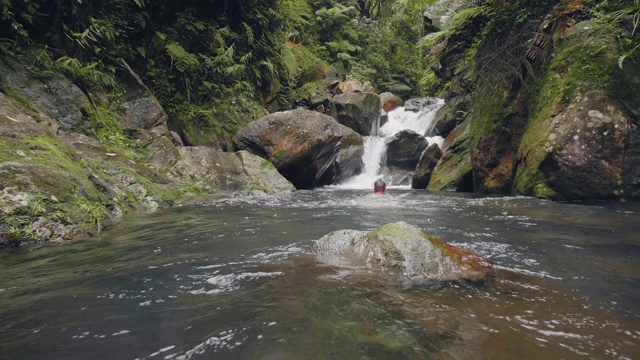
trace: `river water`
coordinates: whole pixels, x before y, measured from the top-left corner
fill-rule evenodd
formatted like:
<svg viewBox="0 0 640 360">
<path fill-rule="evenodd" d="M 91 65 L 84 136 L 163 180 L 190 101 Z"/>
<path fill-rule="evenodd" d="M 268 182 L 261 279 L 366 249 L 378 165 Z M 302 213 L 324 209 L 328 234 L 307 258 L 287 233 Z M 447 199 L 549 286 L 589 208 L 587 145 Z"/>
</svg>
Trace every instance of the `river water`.
<svg viewBox="0 0 640 360">
<path fill-rule="evenodd" d="M 276 197 L 227 199 L 200 206 L 172 209 L 124 218 L 99 238 L 66 246 L 27 247 L 0 251 L 0 359 L 507 359 L 638 359 L 640 354 L 640 203 L 567 204 L 523 197 L 492 197 L 391 188 L 389 196 L 375 196 L 368 191 L 333 187 Z M 326 234 L 339 229 L 371 230 L 393 221 L 405 221 L 458 246 L 474 250 L 494 264 L 495 274 L 483 283 L 443 283 L 407 289 L 380 276 L 317 263 L 311 253 L 313 242 Z"/>
</svg>

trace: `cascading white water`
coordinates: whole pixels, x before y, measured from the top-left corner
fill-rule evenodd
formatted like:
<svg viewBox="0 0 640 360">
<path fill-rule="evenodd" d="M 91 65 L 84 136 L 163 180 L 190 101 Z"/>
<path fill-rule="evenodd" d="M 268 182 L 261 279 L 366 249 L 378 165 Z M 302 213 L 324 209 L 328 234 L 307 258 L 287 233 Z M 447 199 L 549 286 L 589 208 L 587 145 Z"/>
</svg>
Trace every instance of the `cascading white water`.
<svg viewBox="0 0 640 360">
<path fill-rule="evenodd" d="M 381 177 L 382 161 L 386 151 L 386 147 L 385 143 L 386 139 L 405 129 L 412 130 L 420 134 L 425 134 L 433 125 L 432 123 L 438 110 L 444 105 L 444 101 L 439 98 L 438 103 L 424 107 L 420 112 L 405 111 L 404 107 L 400 107 L 393 110 L 388 113 L 388 122 L 383 125 L 377 132 L 378 136 L 364 137 L 364 153 L 362 158 L 364 166 L 362 173 L 346 180 L 335 187 L 350 189 L 371 189 L 375 180 Z M 430 144 L 436 143 L 441 148 L 444 139 L 440 136 L 426 138 Z"/>
</svg>

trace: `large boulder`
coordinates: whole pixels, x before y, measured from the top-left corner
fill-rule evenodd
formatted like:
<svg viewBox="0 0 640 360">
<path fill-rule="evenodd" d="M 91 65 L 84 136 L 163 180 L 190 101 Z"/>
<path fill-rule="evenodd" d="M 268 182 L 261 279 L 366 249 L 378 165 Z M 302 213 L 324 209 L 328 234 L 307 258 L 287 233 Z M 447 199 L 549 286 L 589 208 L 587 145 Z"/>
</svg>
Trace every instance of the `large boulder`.
<svg viewBox="0 0 640 360">
<path fill-rule="evenodd" d="M 518 149 L 513 161 L 516 165 L 512 188 L 518 193 L 556 199 L 576 200 L 599 199 L 632 199 L 640 197 L 640 99 L 640 63 L 626 60 L 620 54 L 614 31 L 600 31 L 590 20 L 576 24 L 567 31 L 564 40 L 560 42 L 546 72 L 542 72 L 538 78 L 539 90 L 533 93 L 528 103 L 531 109 Z M 598 56 L 575 56 L 579 54 L 598 54 Z"/>
<path fill-rule="evenodd" d="M 271 163 L 257 156 L 245 151 L 235 153 L 225 152 L 209 147 L 197 146 L 199 147 L 177 147 L 181 157 L 172 170 L 179 175 L 189 177 L 207 193 L 213 194 L 238 192 L 252 194 L 258 191 L 268 194 L 293 191 L 294 187 L 278 173 Z"/>
<path fill-rule="evenodd" d="M 360 135 L 351 129 L 343 125 L 340 125 L 343 135 L 339 143 L 340 148 L 336 162 L 336 174 L 334 182 L 339 182 L 354 176 L 362 171 L 363 165 L 362 157 L 364 153 L 364 140 Z"/>
<path fill-rule="evenodd" d="M 13 58 L 4 57 L 0 59 L 0 88 L 5 88 L 30 103 L 33 109 L 50 117 L 58 122 L 65 128 L 75 128 L 82 124 L 84 116 L 88 113 L 89 101 L 81 89 L 60 75 L 54 75 L 42 77 L 35 76 L 29 68 Z"/>
<path fill-rule="evenodd" d="M 428 235 L 417 228 L 405 222 L 398 222 L 385 225 L 371 232 L 351 230 L 340 230 L 329 234 L 316 241 L 313 251 L 320 261 L 336 266 L 355 268 L 363 267 L 378 272 L 397 277 L 402 281 L 415 284 L 424 281 L 439 281 L 469 279 L 481 279 L 489 273 L 489 266 L 473 252 L 461 249 L 448 244 L 442 240 Z"/>
<path fill-rule="evenodd" d="M 343 130 L 333 118 L 315 111 L 298 109 L 289 111 L 273 113 L 249 124 L 238 132 L 233 138 L 234 148 L 241 150 L 246 150 L 267 159 L 277 168 L 279 172 L 299 189 L 306 189 L 330 184 L 335 176 L 335 162 L 338 156 L 339 143 L 343 135 Z"/>
<path fill-rule="evenodd" d="M 625 190 L 633 192 L 636 183 L 625 184 L 625 175 L 638 176 L 638 168 L 632 169 L 627 165 L 628 161 L 637 161 L 638 158 L 628 157 L 627 153 L 633 133 L 638 137 L 638 130 L 627 117 L 619 105 L 603 92 L 591 92 L 584 95 L 577 95 L 566 109 L 551 119 L 544 130 L 539 135 L 544 136 L 544 145 L 531 151 L 522 157 L 532 165 L 537 165 L 538 183 L 533 186 L 534 195 L 543 197 L 562 198 L 573 200 L 597 198 L 604 199 L 624 196 Z M 526 180 L 524 176 L 526 171 L 535 171 L 521 166 L 516 178 L 516 187 L 521 187 Z M 627 174 L 630 169 L 635 174 Z"/>
<path fill-rule="evenodd" d="M 412 179 L 411 189 L 426 189 L 430 181 L 433 172 L 438 162 L 442 157 L 442 152 L 437 144 L 433 143 L 427 148 L 420 159 Z"/>
<path fill-rule="evenodd" d="M 375 131 L 375 123 L 380 115 L 381 109 L 380 98 L 377 94 L 361 92 L 355 93 L 342 94 L 334 96 L 331 103 L 331 115 L 340 123 L 354 130 L 361 135 L 366 136 L 372 135 Z"/>
<path fill-rule="evenodd" d="M 385 140 L 386 149 L 386 166 L 392 168 L 399 168 L 411 171 L 415 170 L 416 167 L 424 150 L 429 146 L 428 142 L 425 137 L 412 130 L 406 129 L 397 133 L 393 136 Z"/>
<path fill-rule="evenodd" d="M 443 191 L 441 190 L 468 192 L 474 191 L 474 187 L 471 157 L 469 145 L 469 118 L 454 130 L 445 140 L 443 144 L 443 154 L 433 171 L 427 189 L 434 191 Z"/>
<path fill-rule="evenodd" d="M 412 176 L 420 159 L 421 154 L 428 146 L 428 141 L 421 135 L 411 130 L 406 129 L 397 133 L 392 137 L 385 140 L 386 151 L 382 173 L 384 177 L 390 185 L 410 185 L 412 180 Z"/>
</svg>

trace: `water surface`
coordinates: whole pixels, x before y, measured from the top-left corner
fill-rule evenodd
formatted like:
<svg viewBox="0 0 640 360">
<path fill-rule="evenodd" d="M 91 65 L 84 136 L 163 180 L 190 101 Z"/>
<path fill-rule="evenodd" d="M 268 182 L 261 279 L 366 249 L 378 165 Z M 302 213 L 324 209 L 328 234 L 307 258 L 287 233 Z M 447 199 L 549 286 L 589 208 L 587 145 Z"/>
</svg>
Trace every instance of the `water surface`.
<svg viewBox="0 0 640 360">
<path fill-rule="evenodd" d="M 125 218 L 99 239 L 66 246 L 11 249 L 0 252 L 0 359 L 360 359 L 591 358 L 634 359 L 640 354 L 640 205 L 635 203 L 607 204 L 566 204 L 522 197 L 481 197 L 467 194 L 437 193 L 392 188 L 389 196 L 375 196 L 364 190 L 326 188 L 280 197 L 223 200 L 204 206 L 178 208 Z M 329 232 L 341 229 L 371 230 L 393 221 L 405 221 L 451 243 L 480 253 L 496 266 L 496 275 L 482 284 L 448 283 L 407 289 L 382 277 L 317 264 L 310 252 L 313 242 Z"/>
</svg>

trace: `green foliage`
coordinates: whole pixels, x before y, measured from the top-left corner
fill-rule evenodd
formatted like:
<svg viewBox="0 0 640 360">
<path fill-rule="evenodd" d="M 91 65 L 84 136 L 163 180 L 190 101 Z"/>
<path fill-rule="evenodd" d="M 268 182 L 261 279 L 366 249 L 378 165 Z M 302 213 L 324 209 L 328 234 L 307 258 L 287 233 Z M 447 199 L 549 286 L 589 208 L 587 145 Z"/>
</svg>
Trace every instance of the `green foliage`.
<svg viewBox="0 0 640 360">
<path fill-rule="evenodd" d="M 173 42 L 166 45 L 165 47 L 167 54 L 171 59 L 175 67 L 178 71 L 182 73 L 194 70 L 200 66 L 200 62 L 196 55 L 188 52 L 178 43 Z"/>
<path fill-rule="evenodd" d="M 103 218 L 110 217 L 109 211 L 102 204 L 95 202 L 90 202 L 82 200 L 79 203 L 79 207 L 82 213 L 81 221 L 86 224 L 96 226 L 97 230 L 97 235 L 99 235 L 101 231 L 101 222 Z"/>
</svg>

